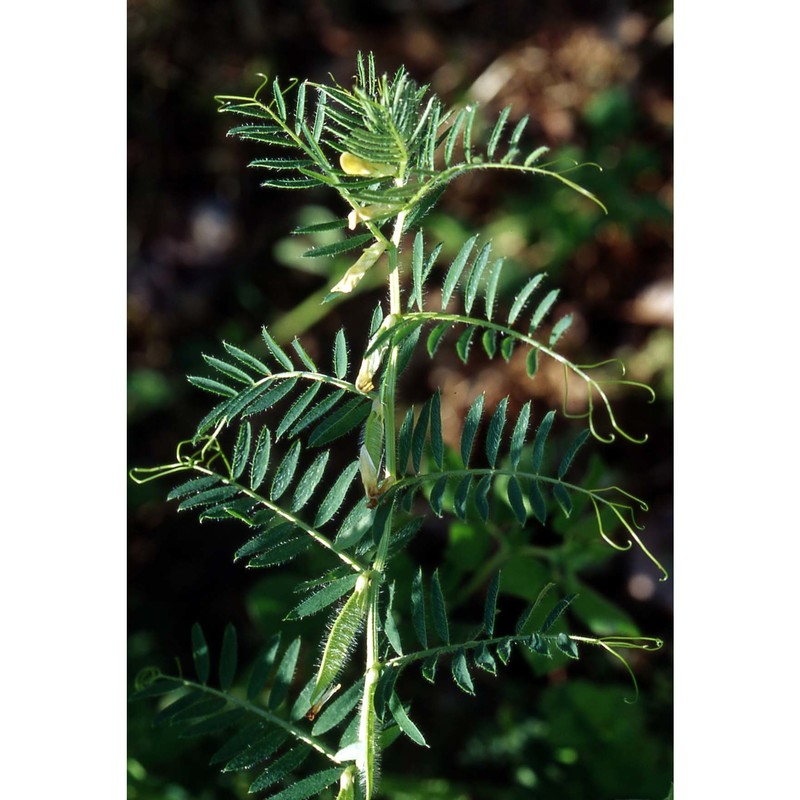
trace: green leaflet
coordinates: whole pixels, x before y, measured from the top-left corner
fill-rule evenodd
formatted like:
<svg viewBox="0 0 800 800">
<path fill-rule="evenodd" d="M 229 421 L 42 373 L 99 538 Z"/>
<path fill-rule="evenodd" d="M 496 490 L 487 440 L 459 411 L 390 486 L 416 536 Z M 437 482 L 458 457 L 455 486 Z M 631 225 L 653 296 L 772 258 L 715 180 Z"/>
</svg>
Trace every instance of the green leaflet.
<svg viewBox="0 0 800 800">
<path fill-rule="evenodd" d="M 467 663 L 465 651 L 461 648 L 455 655 L 452 661 L 451 668 L 452 675 L 458 687 L 468 694 L 475 695 L 474 687 Z"/>
<path fill-rule="evenodd" d="M 318 91 L 318 100 L 312 133 L 313 140 L 319 141 L 325 122 L 325 117 L 327 97 L 323 91 Z"/>
<path fill-rule="evenodd" d="M 550 582 L 545 584 L 538 594 L 535 602 L 531 603 L 519 618 L 515 627 L 515 634 L 519 635 L 528 633 L 532 630 L 533 618 L 537 610 L 542 604 L 545 598 L 555 585 L 554 583 Z"/>
<path fill-rule="evenodd" d="M 340 723 L 355 707 L 361 698 L 364 683 L 363 677 L 357 681 L 345 692 L 329 704 L 317 718 L 312 729 L 312 735 L 319 736 L 325 733 Z"/>
<path fill-rule="evenodd" d="M 418 640 L 423 649 L 427 649 L 428 645 L 426 627 L 424 590 L 422 570 L 420 566 L 412 582 L 411 605 L 412 624 Z"/>
<path fill-rule="evenodd" d="M 504 258 L 500 257 L 495 262 L 490 271 L 487 281 L 485 292 L 485 305 L 486 319 L 491 321 L 494 310 L 494 306 L 497 288 L 504 263 Z M 489 357 L 493 357 L 493 352 Z M 487 329 L 486 333 L 490 333 Z M 497 332 L 491 331 L 493 333 Z"/>
<path fill-rule="evenodd" d="M 364 234 L 357 234 L 341 241 L 330 244 L 309 249 L 302 254 L 303 257 L 310 258 L 338 255 L 361 247 L 375 237 L 370 233 Z"/>
<path fill-rule="evenodd" d="M 392 611 L 395 589 L 395 584 L 393 581 L 389 588 L 389 595 L 384 620 L 384 632 L 390 644 L 398 656 L 403 656 L 403 650 L 400 635 Z"/>
<path fill-rule="evenodd" d="M 397 375 L 400 376 L 406 369 L 416 349 L 421 334 L 422 326 L 421 324 L 408 334 L 402 341 L 399 348 L 398 358 Z"/>
<path fill-rule="evenodd" d="M 528 498 L 535 518 L 543 525 L 546 523 L 547 513 L 547 507 L 537 480 L 532 480 L 529 487 Z"/>
<path fill-rule="evenodd" d="M 329 606 L 353 588 L 358 580 L 358 574 L 352 574 L 332 581 L 300 603 L 286 615 L 285 620 L 297 619 L 314 614 Z"/>
<path fill-rule="evenodd" d="M 541 634 L 547 633 L 555 624 L 575 598 L 577 595 L 573 593 L 559 601 L 550 612 L 543 623 L 538 632 Z"/>
<path fill-rule="evenodd" d="M 327 414 L 346 394 L 345 390 L 337 390 L 315 406 L 301 417 L 290 432 L 290 437 L 295 437 L 303 430 Z"/>
<path fill-rule="evenodd" d="M 530 417 L 530 401 L 526 401 L 520 411 L 514 430 L 512 434 L 510 450 L 510 458 L 513 469 L 516 470 L 518 467 Z"/>
<path fill-rule="evenodd" d="M 248 748 L 256 742 L 264 730 L 264 725 L 260 722 L 255 722 L 242 729 L 231 738 L 226 741 L 211 757 L 209 764 L 213 765 L 229 761 L 235 757 L 246 752 Z"/>
<path fill-rule="evenodd" d="M 358 502 L 350 511 L 338 530 L 335 540 L 336 545 L 343 549 L 352 547 L 359 543 L 372 526 L 375 514 L 374 510 L 368 508 L 363 502 Z"/>
<path fill-rule="evenodd" d="M 495 467 L 498 452 L 506 417 L 506 410 L 509 397 L 505 396 L 498 405 L 490 421 L 487 432 L 486 443 L 486 451 L 487 457 L 490 467 Z"/>
<path fill-rule="evenodd" d="M 488 494 L 491 487 L 492 476 L 486 475 L 481 478 L 477 485 L 474 496 L 475 505 L 481 518 L 484 522 L 488 521 L 490 512 L 488 500 Z"/>
<path fill-rule="evenodd" d="M 227 385 L 215 380 L 198 376 L 188 376 L 187 379 L 189 383 L 208 392 L 226 397 L 233 397 L 237 394 L 236 390 Z"/>
<path fill-rule="evenodd" d="M 438 654 L 427 657 L 423 662 L 421 669 L 422 676 L 429 682 L 433 684 L 435 680 L 436 669 L 438 661 Z"/>
<path fill-rule="evenodd" d="M 430 426 L 430 440 L 434 461 L 438 469 L 442 470 L 443 462 L 443 443 L 441 413 L 441 399 L 440 392 L 437 388 L 437 392 L 431 397 Z"/>
<path fill-rule="evenodd" d="M 471 311 L 472 307 L 477 294 L 481 278 L 488 261 L 492 246 L 491 240 L 482 247 L 474 263 L 467 281 L 465 292 L 465 310 L 468 315 Z"/>
<path fill-rule="evenodd" d="M 514 350 L 516 345 L 516 341 L 513 337 L 507 336 L 501 340 L 500 348 L 501 352 L 501 355 L 506 362 L 510 362 Z"/>
<path fill-rule="evenodd" d="M 273 93 L 278 114 L 282 120 L 286 121 L 286 107 L 285 103 L 277 78 L 273 82 Z"/>
<path fill-rule="evenodd" d="M 290 750 L 278 759 L 271 763 L 269 767 L 250 785 L 248 792 L 253 793 L 262 791 L 295 771 L 306 759 L 311 751 L 304 743 Z"/>
<path fill-rule="evenodd" d="M 288 690 L 293 678 L 301 643 L 300 637 L 297 637 L 289 646 L 284 654 L 278 667 L 269 697 L 268 706 L 269 710 L 275 710 L 282 704 L 288 694 Z"/>
<path fill-rule="evenodd" d="M 278 500 L 284 493 L 290 484 L 294 476 L 297 466 L 301 449 L 301 445 L 299 441 L 295 441 L 287 452 L 279 465 L 273 480 L 270 491 L 270 499 L 274 501 Z"/>
<path fill-rule="evenodd" d="M 325 451 L 318 455 L 312 464 L 302 477 L 298 484 L 293 497 L 290 508 L 292 512 L 296 512 L 302 509 L 306 504 L 315 490 L 320 484 L 322 477 L 330 455 L 330 451 Z"/>
<path fill-rule="evenodd" d="M 268 643 L 259 653 L 254 663 L 247 689 L 246 696 L 249 702 L 255 700 L 265 687 L 266 682 L 275 660 L 280 644 L 281 634 L 277 633 L 272 637 Z"/>
<path fill-rule="evenodd" d="M 569 450 L 562 459 L 558 471 L 558 479 L 564 478 L 569 469 L 576 454 L 592 433 L 588 429 L 581 432 L 573 443 Z"/>
<path fill-rule="evenodd" d="M 243 473 L 247 464 L 250 453 L 251 439 L 251 427 L 249 422 L 245 422 L 240 426 L 234 450 L 231 476 L 233 480 L 237 480 Z"/>
<path fill-rule="evenodd" d="M 447 484 L 447 477 L 442 475 L 433 486 L 430 493 L 429 501 L 432 509 L 437 516 L 442 517 L 442 503 Z"/>
<path fill-rule="evenodd" d="M 199 681 L 204 684 L 208 681 L 210 670 L 210 658 L 208 646 L 203 632 L 199 623 L 195 623 L 191 629 L 192 652 L 195 668 Z"/>
<path fill-rule="evenodd" d="M 507 665 L 510 659 L 512 642 L 508 639 L 497 645 L 496 651 L 498 656 L 503 664 Z"/>
<path fill-rule="evenodd" d="M 348 366 L 348 359 L 347 346 L 344 334 L 344 330 L 340 328 L 335 337 L 334 352 L 334 369 L 337 378 L 344 379 L 346 375 Z"/>
<path fill-rule="evenodd" d="M 476 326 L 468 326 L 460 335 L 456 343 L 456 350 L 459 357 L 464 364 L 467 364 L 471 342 L 476 330 Z"/>
<path fill-rule="evenodd" d="M 521 486 L 516 476 L 512 476 L 509 481 L 507 489 L 507 497 L 516 518 L 520 525 L 524 527 L 527 517 L 527 512 L 524 504 Z"/>
<path fill-rule="evenodd" d="M 445 142 L 444 155 L 445 165 L 450 166 L 452 159 L 453 151 L 462 125 L 466 114 L 465 110 L 461 108 L 458 112 L 454 122 L 450 129 Z"/>
<path fill-rule="evenodd" d="M 212 356 L 203 354 L 203 359 L 211 366 L 222 374 L 234 380 L 249 386 L 253 385 L 253 380 L 249 374 L 235 366 Z"/>
<path fill-rule="evenodd" d="M 552 289 L 538 305 L 531 319 L 529 329 L 529 333 L 533 333 L 539 326 L 559 295 L 560 289 Z"/>
<path fill-rule="evenodd" d="M 282 367 L 288 371 L 293 371 L 294 367 L 289 357 L 275 341 L 269 333 L 266 327 L 262 327 L 262 337 L 268 349 Z"/>
<path fill-rule="evenodd" d="M 240 722 L 247 713 L 245 709 L 239 708 L 234 708 L 201 720 L 186 727 L 179 734 L 179 738 L 192 738 L 214 734 L 227 729 Z"/>
<path fill-rule="evenodd" d="M 444 244 L 440 242 L 435 245 L 425 262 L 422 274 L 422 280 L 423 284 L 426 282 L 434 266 Z"/>
<path fill-rule="evenodd" d="M 539 634 L 534 632 L 530 638 L 529 645 L 528 645 L 532 652 L 548 657 L 551 657 L 548 640 Z"/>
<path fill-rule="evenodd" d="M 526 372 L 529 378 L 534 378 L 538 370 L 538 351 L 536 348 L 532 348 L 526 357 Z"/>
<path fill-rule="evenodd" d="M 250 161 L 248 166 L 252 168 L 262 168 L 280 170 L 293 170 L 312 166 L 314 163 L 311 159 L 293 158 L 258 158 Z"/>
<path fill-rule="evenodd" d="M 466 108 L 465 122 L 463 140 L 464 159 L 468 163 L 472 163 L 472 152 L 471 148 L 472 144 L 472 130 L 478 106 L 474 104 Z"/>
<path fill-rule="evenodd" d="M 254 387 L 254 392 L 264 392 L 250 402 L 252 398 L 245 393 L 231 402 L 236 405 L 229 406 L 227 414 L 232 417 L 239 409 L 243 409 L 243 416 L 251 416 L 269 409 L 291 391 L 297 383 L 297 377 L 278 381 L 265 391 L 266 385 Z"/>
<path fill-rule="evenodd" d="M 440 583 L 437 569 L 433 572 L 431 588 L 431 608 L 434 627 L 441 641 L 446 645 L 450 645 L 449 630 L 444 597 Z"/>
<path fill-rule="evenodd" d="M 224 697 L 205 697 L 172 715 L 170 720 L 170 724 L 183 727 L 185 723 L 191 723 L 195 720 L 201 720 L 205 717 L 208 717 L 221 711 L 227 706 L 228 702 Z"/>
<path fill-rule="evenodd" d="M 519 153 L 518 145 L 522 134 L 529 120 L 529 116 L 525 115 L 516 125 L 509 140 L 509 153 L 502 159 L 503 163 L 511 163 L 516 155 Z"/>
<path fill-rule="evenodd" d="M 323 446 L 345 435 L 366 420 L 370 410 L 370 403 L 360 397 L 354 397 L 330 415 L 313 430 L 309 438 L 309 445 L 314 447 Z"/>
<path fill-rule="evenodd" d="M 245 351 L 227 342 L 223 341 L 223 346 L 227 352 L 242 363 L 257 372 L 266 376 L 271 374 L 271 370 L 258 359 Z"/>
<path fill-rule="evenodd" d="M 417 727 L 408 716 L 406 711 L 396 694 L 393 692 L 389 700 L 389 705 L 392 715 L 403 732 L 413 741 L 417 744 L 424 747 L 429 747 L 424 737 Z"/>
<path fill-rule="evenodd" d="M 281 542 L 251 558 L 248 564 L 248 568 L 266 568 L 287 562 L 310 548 L 312 540 L 295 529 L 292 538 Z"/>
<path fill-rule="evenodd" d="M 441 308 L 445 310 L 447 306 L 461 274 L 477 239 L 478 239 L 478 233 L 464 243 L 456 257 L 452 263 L 447 273 L 443 284 Z"/>
<path fill-rule="evenodd" d="M 544 273 L 540 273 L 529 280 L 516 297 L 508 316 L 508 325 L 512 326 L 527 302 L 533 292 L 538 286 L 544 277 Z"/>
<path fill-rule="evenodd" d="M 529 166 L 533 164 L 541 158 L 541 156 L 548 152 L 549 148 L 546 146 L 540 146 L 529 154 L 526 158 L 524 162 L 524 166 Z"/>
<path fill-rule="evenodd" d="M 451 328 L 452 323 L 448 322 L 443 322 L 438 324 L 433 328 L 428 336 L 426 347 L 429 357 L 433 358 L 445 333 Z"/>
<path fill-rule="evenodd" d="M 423 298 L 422 293 L 423 277 L 422 273 L 423 267 L 423 251 L 424 243 L 422 231 L 418 231 L 415 237 L 412 253 L 412 291 L 409 303 L 409 310 L 415 302 L 417 307 L 421 312 L 423 309 Z"/>
<path fill-rule="evenodd" d="M 375 687 L 374 698 L 374 706 L 376 714 L 379 720 L 384 720 L 386 708 L 401 670 L 392 666 L 387 665 L 382 669 Z"/>
<path fill-rule="evenodd" d="M 406 469 L 411 449 L 414 419 L 413 406 L 407 410 L 398 437 L 397 466 L 398 474 L 403 475 Z"/>
<path fill-rule="evenodd" d="M 532 470 L 537 473 L 540 471 L 543 459 L 545 444 L 553 423 L 555 416 L 555 411 L 551 410 L 545 416 L 540 424 L 535 437 L 533 446 L 532 465 Z"/>
<path fill-rule="evenodd" d="M 489 359 L 493 359 L 496 353 L 497 347 L 497 330 L 486 329 L 482 335 L 482 343 L 485 351 Z"/>
<path fill-rule="evenodd" d="M 414 428 L 412 436 L 411 445 L 412 464 L 415 472 L 419 473 L 420 469 L 421 459 L 427 432 L 430 413 L 430 401 L 427 401 L 423 406 Z"/>
<path fill-rule="evenodd" d="M 571 515 L 573 508 L 572 500 L 570 496 L 569 492 L 563 484 L 559 483 L 553 487 L 553 495 L 566 518 Z"/>
<path fill-rule="evenodd" d="M 497 675 L 497 668 L 496 663 L 488 648 L 485 644 L 481 643 L 475 651 L 474 658 L 476 666 L 485 671 L 493 675 Z"/>
<path fill-rule="evenodd" d="M 228 623 L 225 628 L 220 658 L 219 671 L 220 688 L 224 691 L 229 690 L 233 684 L 235 676 L 237 664 L 237 636 L 235 627 L 232 624 Z"/>
<path fill-rule="evenodd" d="M 566 633 L 559 633 L 556 639 L 556 644 L 560 651 L 569 657 L 575 659 L 579 658 L 578 648 L 576 642 L 570 638 Z"/>
<path fill-rule="evenodd" d="M 340 218 L 329 221 L 305 226 L 297 227 L 291 231 L 292 235 L 299 235 L 345 229 L 347 226 L 347 220 L 344 218 Z"/>
<path fill-rule="evenodd" d="M 488 588 L 484 608 L 483 628 L 488 637 L 492 637 L 494 633 L 494 622 L 496 614 L 496 605 L 500 582 L 500 572 L 498 571 L 492 579 Z"/>
<path fill-rule="evenodd" d="M 271 436 L 269 428 L 263 427 L 260 432 L 257 441 L 251 465 L 250 485 L 252 490 L 256 491 L 264 480 L 269 464 L 271 448 Z"/>
<path fill-rule="evenodd" d="M 467 503 L 472 481 L 472 477 L 467 474 L 459 483 L 456 489 L 454 499 L 454 511 L 459 519 L 466 520 L 467 510 Z"/>
<path fill-rule="evenodd" d="M 319 528 L 333 518 L 343 503 L 346 494 L 359 468 L 358 462 L 354 461 L 342 472 L 335 482 L 322 502 L 319 506 L 314 522 L 314 527 Z"/>
<path fill-rule="evenodd" d="M 306 800 L 321 793 L 324 789 L 336 782 L 342 774 L 342 768 L 332 768 L 314 774 L 298 781 L 277 794 L 270 796 L 269 800 Z"/>
<path fill-rule="evenodd" d="M 322 388 L 323 384 L 315 382 L 305 390 L 301 396 L 296 400 L 281 420 L 276 431 L 276 438 L 279 439 L 299 418 Z"/>
<path fill-rule="evenodd" d="M 314 714 L 310 702 L 310 697 L 314 687 L 314 680 L 313 676 L 307 681 L 305 685 L 296 697 L 295 701 L 292 705 L 288 715 L 289 720 L 295 722 L 310 714 Z"/>
<path fill-rule="evenodd" d="M 501 112 L 491 133 L 487 147 L 487 155 L 490 161 L 493 157 L 501 136 L 503 130 L 511 110 L 511 105 L 507 105 Z"/>
<path fill-rule="evenodd" d="M 300 133 L 305 114 L 306 81 L 303 81 L 300 85 L 296 96 L 295 117 L 295 133 Z"/>
<path fill-rule="evenodd" d="M 172 500 L 179 499 L 187 495 L 195 493 L 210 487 L 219 482 L 220 478 L 215 475 L 211 476 L 206 476 L 198 478 L 194 478 L 172 489 L 167 496 L 167 500 Z"/>
<path fill-rule="evenodd" d="M 229 499 L 239 493 L 239 487 L 228 485 L 223 485 L 199 493 L 182 501 L 178 507 L 178 511 L 182 511 L 191 509 L 206 505 L 211 505 L 219 503 Z"/>
<path fill-rule="evenodd" d="M 297 337 L 292 340 L 292 346 L 304 365 L 312 372 L 317 372 L 317 366 L 313 360 L 306 351 Z"/>
<path fill-rule="evenodd" d="M 485 396 L 482 392 L 474 400 L 467 414 L 465 421 L 461 439 L 461 456 L 464 467 L 468 467 L 470 456 L 482 413 Z"/>
<path fill-rule="evenodd" d="M 558 341 L 561 337 L 571 325 L 573 320 L 573 314 L 567 314 L 559 319 L 555 324 L 552 329 L 549 341 L 549 345 L 551 348 L 555 346 Z"/>
<path fill-rule="evenodd" d="M 271 757 L 284 743 L 288 738 L 288 732 L 281 728 L 277 728 L 269 731 L 254 742 L 242 752 L 229 760 L 221 771 L 226 772 L 238 771 L 252 768 Z"/>
</svg>

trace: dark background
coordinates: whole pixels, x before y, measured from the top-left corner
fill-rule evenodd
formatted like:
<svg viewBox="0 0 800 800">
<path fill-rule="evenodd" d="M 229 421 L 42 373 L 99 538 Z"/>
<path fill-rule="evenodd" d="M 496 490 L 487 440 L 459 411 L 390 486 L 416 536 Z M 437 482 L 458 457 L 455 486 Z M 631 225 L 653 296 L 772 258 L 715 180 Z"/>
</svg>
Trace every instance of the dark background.
<svg viewBox="0 0 800 800">
<path fill-rule="evenodd" d="M 332 196 L 260 189 L 259 176 L 245 168 L 257 149 L 224 137 L 230 120 L 216 114 L 215 93 L 248 94 L 259 84 L 255 73 L 326 80 L 328 73 L 349 85 L 357 50 L 374 50 L 379 69 L 392 72 L 401 64 L 450 103 L 479 100 L 489 118 L 512 102 L 512 120 L 529 113 L 531 147 L 546 143 L 557 153 L 602 164 L 604 172 L 584 171 L 577 177 L 609 206 L 608 216 L 553 183 L 480 175 L 457 182 L 428 222 L 432 238 L 455 248 L 466 233 L 482 228 L 501 242 L 520 276 L 542 268 L 562 291 L 559 308 L 576 314 L 565 348 L 589 362 L 620 354 L 634 379 L 652 383 L 659 398 L 652 406 L 627 393 L 618 399 L 619 416 L 632 431 L 650 433 L 647 445 L 615 444 L 601 449 L 603 468 L 648 502 L 647 542 L 669 568 L 672 530 L 672 70 L 671 3 L 601 2 L 283 2 L 129 1 L 129 463 L 136 466 L 166 462 L 206 410 L 205 400 L 183 377 L 202 370 L 201 353 L 218 353 L 221 338 L 247 347 L 265 322 L 280 336 L 299 335 L 311 355 L 324 354 L 340 324 L 363 328 L 379 296 L 321 309 L 301 302 L 329 286 L 329 276 L 295 268 L 298 245 L 287 232 L 324 206 L 341 215 Z M 436 688 L 408 685 L 408 696 L 421 696 L 412 713 L 432 747 L 423 751 L 403 740 L 386 752 L 384 788 L 392 798 L 665 798 L 671 781 L 672 717 L 671 647 L 660 652 L 634 661 L 643 696 L 634 707 L 621 701 L 630 691 L 623 675 L 599 657 L 570 666 L 569 675 L 537 676 L 518 658 L 495 680 L 481 677 L 477 698 L 468 699 L 442 679 Z M 271 597 L 294 584 L 290 570 L 263 576 L 232 564 L 231 554 L 244 535 L 233 527 L 200 526 L 165 503 L 166 484 L 130 485 L 129 650 L 131 677 L 146 663 L 171 668 L 173 655 L 187 663 L 189 628 L 199 618 L 217 647 L 226 621 L 238 625 L 244 655 L 251 655 L 284 612 Z M 230 798 L 244 796 L 240 784 L 206 766 L 210 748 L 150 728 L 152 710 L 140 704 L 130 708 L 129 796 L 135 798 Z M 490 404 L 509 393 L 514 410 L 530 397 L 558 406 L 561 385 L 546 371 L 530 384 L 521 363 L 472 359 L 466 368 L 453 355 L 430 370 L 425 359 L 412 365 L 403 390 L 407 403 L 424 398 L 438 385 L 451 400 L 454 418 L 465 409 L 472 385 L 497 387 Z M 625 608 L 644 632 L 671 640 L 671 583 L 655 585 L 656 571 L 633 551 L 610 560 L 592 575 L 592 585 Z M 449 553 L 446 529 L 420 557 L 431 568 Z"/>
</svg>

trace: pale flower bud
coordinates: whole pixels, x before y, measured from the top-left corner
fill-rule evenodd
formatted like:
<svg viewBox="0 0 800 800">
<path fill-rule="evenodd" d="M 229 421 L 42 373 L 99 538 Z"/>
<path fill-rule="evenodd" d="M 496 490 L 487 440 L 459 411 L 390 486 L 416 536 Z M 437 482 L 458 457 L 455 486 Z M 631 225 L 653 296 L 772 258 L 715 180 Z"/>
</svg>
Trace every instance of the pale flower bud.
<svg viewBox="0 0 800 800">
<path fill-rule="evenodd" d="M 392 177 L 396 175 L 397 171 L 397 166 L 378 163 L 368 161 L 348 152 L 345 152 L 340 155 L 340 165 L 343 171 L 348 175 L 367 177 Z"/>
<path fill-rule="evenodd" d="M 388 345 L 383 345 L 380 347 L 376 348 L 363 360 L 355 382 L 358 389 L 363 392 L 368 392 L 374 389 L 373 378 L 380 366 L 384 354 Z M 370 341 L 368 349 L 375 341 L 382 331 L 386 330 L 398 321 L 398 315 L 388 315 L 383 321 L 380 327 Z"/>
<path fill-rule="evenodd" d="M 335 286 L 331 290 L 332 293 L 348 293 L 354 290 L 368 269 L 374 265 L 386 248 L 386 243 L 381 241 L 376 241 L 364 250 L 359 258 L 348 270 Z"/>
<path fill-rule="evenodd" d="M 385 204 L 376 204 L 353 209 L 348 216 L 348 225 L 350 230 L 354 230 L 359 222 L 363 222 L 370 221 L 377 218 L 384 218 L 392 216 L 400 211 L 400 206 Z"/>
</svg>

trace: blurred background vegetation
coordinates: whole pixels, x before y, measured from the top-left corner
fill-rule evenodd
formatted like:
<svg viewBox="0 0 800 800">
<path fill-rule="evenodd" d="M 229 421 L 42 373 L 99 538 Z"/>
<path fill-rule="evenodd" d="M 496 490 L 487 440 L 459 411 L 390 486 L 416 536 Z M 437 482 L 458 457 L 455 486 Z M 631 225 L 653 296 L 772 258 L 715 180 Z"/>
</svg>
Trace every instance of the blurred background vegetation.
<svg viewBox="0 0 800 800">
<path fill-rule="evenodd" d="M 283 339 L 298 334 L 313 357 L 328 351 L 335 331 L 346 321 L 353 344 L 366 328 L 380 290 L 354 301 L 320 307 L 317 301 L 346 263 L 298 264 L 297 255 L 308 246 L 287 234 L 296 225 L 343 214 L 330 194 L 260 189 L 258 175 L 245 169 L 258 147 L 226 139 L 227 121 L 216 113 L 215 93 L 249 94 L 258 84 L 257 73 L 350 83 L 357 50 L 374 50 L 380 70 L 392 72 L 401 64 L 450 103 L 479 101 L 490 118 L 512 102 L 512 122 L 528 112 L 530 145 L 547 144 L 556 154 L 603 165 L 575 176 L 607 204 L 609 215 L 556 183 L 480 173 L 455 183 L 428 221 L 429 242 L 442 240 L 447 257 L 478 227 L 495 237 L 495 253 L 506 255 L 509 291 L 527 274 L 544 269 L 561 292 L 559 309 L 576 317 L 562 346 L 585 362 L 621 355 L 632 378 L 652 384 L 659 399 L 648 406 L 634 392 L 618 397 L 619 417 L 631 431 L 650 433 L 647 445 L 605 445 L 588 467 L 604 482 L 618 481 L 648 502 L 646 542 L 668 568 L 672 563 L 672 3 L 621 0 L 389 0 L 324 2 L 320 0 L 129 0 L 129 463 L 146 466 L 171 460 L 175 445 L 207 410 L 205 398 L 185 381 L 185 374 L 202 371 L 201 353 L 218 353 L 221 338 L 247 347 L 266 323 Z M 655 568 L 633 550 L 623 555 L 603 551 L 581 566 L 576 624 L 663 636 L 665 650 L 632 660 L 643 692 L 637 705 L 622 702 L 632 691 L 618 665 L 597 654 L 549 671 L 517 655 L 498 679 L 476 674 L 477 697 L 469 699 L 445 679 L 434 688 L 408 674 L 402 696 L 416 697 L 412 714 L 432 747 L 422 752 L 403 738 L 385 754 L 383 792 L 387 798 L 619 800 L 666 797 L 672 776 L 672 583 L 658 584 Z M 198 619 L 218 648 L 226 621 L 237 625 L 243 652 L 252 654 L 293 604 L 291 589 L 309 565 L 301 561 L 266 576 L 232 565 L 232 552 L 245 535 L 235 524 L 203 525 L 164 502 L 167 484 L 153 483 L 129 489 L 129 680 L 145 665 L 189 664 L 189 627 Z M 246 785 L 207 766 L 213 743 L 177 740 L 170 731 L 151 728 L 152 709 L 142 702 L 129 709 L 129 797 L 144 800 L 222 800 L 246 796 Z M 426 356 L 412 362 L 401 390 L 407 404 L 424 399 L 439 385 L 450 406 L 450 441 L 459 435 L 459 419 L 480 384 L 487 388 L 487 409 L 508 393 L 512 417 L 525 400 L 560 406 L 560 373 L 543 369 L 532 383 L 525 374 L 524 357 L 489 362 L 476 351 L 466 367 L 443 347 L 434 369 Z M 454 589 L 491 555 L 486 536 L 466 523 L 435 523 L 418 536 L 411 554 L 428 569 L 445 563 Z M 520 557 L 504 567 L 504 590 L 523 601 L 549 578 L 537 559 Z M 478 617 L 481 592 L 461 598 L 465 619 Z M 305 652 L 300 669 L 312 670 L 316 653 Z M 316 619 L 296 627 L 316 636 Z"/>
</svg>

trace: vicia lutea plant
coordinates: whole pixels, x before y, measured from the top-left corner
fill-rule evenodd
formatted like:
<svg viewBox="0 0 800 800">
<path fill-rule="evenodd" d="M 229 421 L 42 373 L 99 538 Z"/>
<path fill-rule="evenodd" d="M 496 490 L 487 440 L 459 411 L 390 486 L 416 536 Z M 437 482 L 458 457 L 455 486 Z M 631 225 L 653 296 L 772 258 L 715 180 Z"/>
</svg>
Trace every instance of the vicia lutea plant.
<svg viewBox="0 0 800 800">
<path fill-rule="evenodd" d="M 489 126 L 479 121 L 476 105 L 450 110 L 401 68 L 393 77 L 377 75 L 372 56 L 358 59 L 355 87 L 264 80 L 252 97 L 220 96 L 219 111 L 242 120 L 229 134 L 264 146 L 252 166 L 267 171 L 263 185 L 272 189 L 328 188 L 344 201 L 340 219 L 295 230 L 300 236 L 339 230 L 339 239 L 306 252 L 312 258 L 355 252 L 349 270 L 331 279 L 329 297 L 355 296 L 366 273 L 386 275 L 389 303 L 376 306 L 368 329 L 337 333 L 329 363 L 318 364 L 296 339 L 285 349 L 264 327 L 262 352 L 253 354 L 228 341 L 206 359 L 210 374 L 188 379 L 215 400 L 191 438 L 180 443 L 173 463 L 131 472 L 137 482 L 170 475 L 180 481 L 168 496 L 206 519 L 241 519 L 251 535 L 234 554 L 253 568 L 277 567 L 315 547 L 327 554 L 328 567 L 298 587 L 303 596 L 285 617 L 288 632 L 293 620 L 324 612 L 315 670 L 303 687 L 294 685 L 301 640 L 277 631 L 253 664 L 246 684 L 237 685 L 237 632 L 228 626 L 214 672 L 202 628 L 191 630 L 196 678 L 146 671 L 137 681 L 137 697 L 168 695 L 156 719 L 183 729 L 182 735 L 224 734 L 212 762 L 226 770 L 255 770 L 250 790 L 280 800 L 301 800 L 324 792 L 341 800 L 378 796 L 380 752 L 402 733 L 425 747 L 425 735 L 411 719 L 401 675 L 415 667 L 431 682 L 448 670 L 458 687 L 471 695 L 475 668 L 495 674 L 516 647 L 540 658 L 578 658 L 585 646 L 599 647 L 626 664 L 620 650 L 656 650 L 662 642 L 650 637 L 581 635 L 567 631 L 565 612 L 576 595 L 557 593 L 547 581 L 513 626 L 495 624 L 498 599 L 503 595 L 502 557 L 491 563 L 492 571 L 472 576 L 472 591 L 484 594 L 483 613 L 466 637 L 456 636 L 438 569 L 427 576 L 418 568 L 406 585 L 396 582 L 392 563 L 424 525 L 423 513 L 466 519 L 497 532 L 499 515 L 530 539 L 554 515 L 589 515 L 597 537 L 619 551 L 637 545 L 667 577 L 641 538 L 635 512 L 647 509 L 643 502 L 617 486 L 586 487 L 569 476 L 579 447 L 623 438 L 638 442 L 617 420 L 609 390 L 623 387 L 653 399 L 651 388 L 626 380 L 619 361 L 577 365 L 559 352 L 558 344 L 572 317 L 551 318 L 558 294 L 539 273 L 520 286 L 508 308 L 497 303 L 504 262 L 488 239 L 475 235 L 463 242 L 452 260 L 439 258 L 443 245 L 428 242 L 421 223 L 454 179 L 476 170 L 495 170 L 558 181 L 602 208 L 600 200 L 542 160 L 546 147 L 527 152 L 522 145 L 528 116 L 511 125 L 509 107 Z M 419 407 L 401 411 L 397 382 L 418 346 L 434 359 L 448 337 L 465 364 L 472 348 L 481 347 L 491 360 L 522 349 L 532 381 L 543 358 L 556 362 L 565 374 L 564 414 L 584 421 L 573 445 L 553 455 L 549 436 L 557 410 L 537 414 L 529 400 L 514 414 L 508 397 L 487 409 L 483 392 L 470 403 L 455 448 L 445 445 L 442 426 L 444 397 L 437 390 Z M 584 412 L 567 415 L 566 386 L 583 386 Z M 351 454 L 344 469 L 328 468 L 333 443 Z"/>
</svg>

